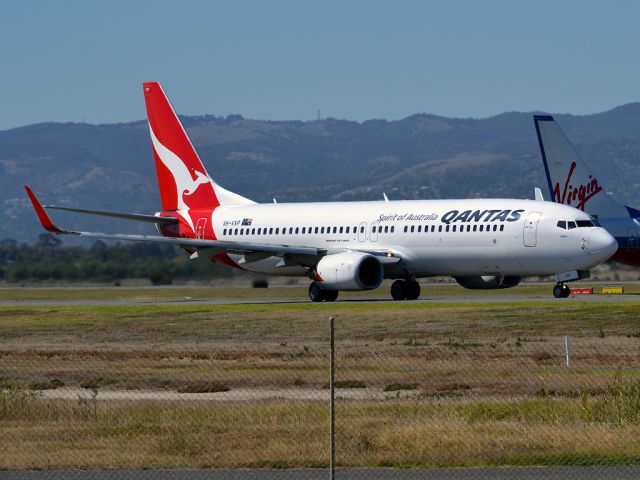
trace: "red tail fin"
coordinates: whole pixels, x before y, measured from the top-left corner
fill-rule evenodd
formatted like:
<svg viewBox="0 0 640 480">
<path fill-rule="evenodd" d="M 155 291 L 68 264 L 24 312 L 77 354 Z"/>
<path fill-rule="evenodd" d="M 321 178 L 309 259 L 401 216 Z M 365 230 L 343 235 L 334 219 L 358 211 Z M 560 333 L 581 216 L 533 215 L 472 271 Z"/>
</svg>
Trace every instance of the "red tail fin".
<svg viewBox="0 0 640 480">
<path fill-rule="evenodd" d="M 170 103 L 158 82 L 144 82 L 143 87 L 161 197 L 163 210 L 174 210 L 208 208 L 215 208 L 220 204 L 215 191 L 214 186 Z"/>
</svg>

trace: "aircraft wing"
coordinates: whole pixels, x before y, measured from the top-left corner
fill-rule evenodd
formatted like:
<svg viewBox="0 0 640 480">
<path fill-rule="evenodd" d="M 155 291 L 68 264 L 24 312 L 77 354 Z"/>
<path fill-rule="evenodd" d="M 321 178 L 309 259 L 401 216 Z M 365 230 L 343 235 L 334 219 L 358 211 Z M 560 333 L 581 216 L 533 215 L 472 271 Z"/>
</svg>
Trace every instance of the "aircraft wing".
<svg viewBox="0 0 640 480">
<path fill-rule="evenodd" d="M 47 231 L 57 234 L 64 234 L 87 238 L 134 241 L 175 245 L 179 247 L 192 248 L 196 250 L 206 250 L 207 256 L 223 253 L 241 254 L 258 253 L 270 254 L 274 256 L 310 256 L 317 258 L 327 254 L 327 250 L 310 247 L 299 247 L 284 245 L 271 245 L 246 242 L 234 242 L 213 240 L 144 235 L 122 234 L 110 234 L 93 232 L 71 231 L 62 229 L 55 225 L 29 186 L 24 186 L 42 225 Z M 78 209 L 68 210 L 85 212 Z M 121 219 L 120 215 L 129 215 L 127 214 L 117 214 Z"/>
</svg>

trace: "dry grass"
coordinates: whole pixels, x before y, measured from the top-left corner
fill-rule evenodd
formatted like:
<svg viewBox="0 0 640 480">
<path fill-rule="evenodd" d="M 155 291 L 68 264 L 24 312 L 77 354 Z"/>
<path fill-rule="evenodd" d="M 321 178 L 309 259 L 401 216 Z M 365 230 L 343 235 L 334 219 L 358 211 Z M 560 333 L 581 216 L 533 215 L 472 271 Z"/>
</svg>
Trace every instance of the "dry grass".
<svg viewBox="0 0 640 480">
<path fill-rule="evenodd" d="M 0 444 L 1 469 L 82 468 L 164 468 L 315 467 L 326 466 L 327 406 L 314 402 L 220 404 L 153 402 L 98 404 L 97 409 L 74 402 L 40 400 L 32 397 L 19 411 L 2 419 L 3 435 L 12 441 Z M 338 401 L 337 414 L 339 420 L 337 433 L 338 463 L 342 466 L 436 467 L 504 465 L 582 464 L 586 461 L 613 464 L 640 461 L 640 446 L 637 441 L 640 429 L 636 413 L 628 410 L 620 417 L 617 412 L 621 408 L 613 394 L 596 399 L 545 399 L 494 402 L 443 400 L 418 401 L 394 400 L 366 403 Z"/>
<path fill-rule="evenodd" d="M 160 306 L 0 307 L 0 437 L 9 441 L 0 441 L 0 469 L 51 468 L 303 467 L 326 466 L 327 406 L 318 401 L 274 400 L 255 401 L 238 395 L 227 402 L 99 400 L 103 390 L 137 389 L 207 391 L 224 386 L 232 397 L 239 388 L 292 389 L 321 392 L 328 376 L 327 317 L 336 314 L 337 380 L 365 386 L 359 401 L 340 400 L 338 404 L 338 462 L 344 466 L 452 466 L 623 463 L 640 461 L 640 391 L 636 386 L 640 376 L 640 305 L 628 302 L 578 303 L 457 304 L 387 303 L 381 304 Z M 64 383 L 65 388 L 84 386 L 99 393 L 79 400 L 44 400 L 28 388 L 41 385 L 51 389 Z M 564 334 L 572 335 L 573 361 L 571 368 L 564 366 Z M 379 392 L 391 386 L 387 400 Z"/>
</svg>

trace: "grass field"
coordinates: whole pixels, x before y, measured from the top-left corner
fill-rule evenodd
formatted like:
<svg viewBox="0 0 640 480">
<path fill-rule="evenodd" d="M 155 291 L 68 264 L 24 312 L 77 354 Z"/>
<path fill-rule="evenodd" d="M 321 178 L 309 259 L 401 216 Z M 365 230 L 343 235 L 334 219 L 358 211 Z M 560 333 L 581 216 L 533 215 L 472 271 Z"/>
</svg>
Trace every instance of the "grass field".
<svg viewBox="0 0 640 480">
<path fill-rule="evenodd" d="M 0 468 L 308 467 L 326 465 L 327 406 L 325 400 L 328 363 L 328 316 L 336 315 L 337 379 L 344 387 L 358 387 L 358 400 L 348 400 L 355 388 L 338 389 L 338 464 L 345 466 L 442 466 L 608 464 L 640 462 L 640 303 L 590 302 L 456 303 L 453 294 L 451 303 L 403 302 L 312 304 L 72 306 L 0 306 L 0 432 L 0 446 Z M 163 392 L 206 392 L 216 392 L 205 401 L 162 399 Z M 40 392 L 45 389 L 87 392 L 65 400 L 44 398 Z M 137 295 L 177 298 L 185 289 L 137 290 Z M 248 397 L 246 391 L 279 391 L 295 392 L 279 400 Z M 564 335 L 571 335 L 572 366 L 565 365 Z M 101 400 L 101 394 L 127 391 L 126 400 Z M 263 290 L 262 295 L 291 295 L 297 288 Z M 140 391 L 158 392 L 156 401 L 135 399 Z M 23 299 L 21 290 L 0 290 L 6 298 Z M 45 297 L 55 290 L 30 290 L 30 299 Z M 135 290 L 110 289 L 107 294 L 134 295 Z M 99 290 L 84 289 L 73 298 L 86 295 L 100 295 Z M 239 299 L 255 290 L 227 289 L 240 292 Z M 435 287 L 443 292 L 459 287 Z"/>
</svg>

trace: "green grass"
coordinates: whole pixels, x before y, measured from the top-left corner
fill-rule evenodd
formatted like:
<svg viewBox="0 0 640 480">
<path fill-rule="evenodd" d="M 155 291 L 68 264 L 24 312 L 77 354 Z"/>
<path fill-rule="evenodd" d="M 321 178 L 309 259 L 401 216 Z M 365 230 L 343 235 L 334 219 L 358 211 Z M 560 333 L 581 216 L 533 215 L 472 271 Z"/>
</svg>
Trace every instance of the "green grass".
<svg viewBox="0 0 640 480">
<path fill-rule="evenodd" d="M 230 287 L 176 286 L 158 287 L 97 287 L 93 286 L 65 287 L 17 287 L 7 285 L 0 287 L 0 301 L 40 301 L 55 300 L 59 301 L 80 300 L 100 300 L 111 301 L 124 300 L 142 302 L 163 301 L 183 303 L 192 300 L 224 299 L 307 298 L 307 290 L 306 281 L 301 279 L 301 286 L 277 286 L 266 289 L 256 289 L 245 286 Z M 429 283 L 422 286 L 422 296 L 437 296 L 476 295 L 480 297 L 487 295 L 495 295 L 497 291 L 475 290 L 466 290 L 454 283 Z M 500 295 L 532 295 L 542 298 L 551 298 L 552 284 L 538 284 L 524 285 L 499 291 Z M 390 298 L 390 282 L 385 282 L 381 288 L 372 292 L 341 292 L 340 299 Z M 640 283 L 630 283 L 625 286 L 625 294 L 640 294 Z M 588 288 L 593 286 L 595 293 L 599 292 L 603 284 L 587 283 L 580 282 L 574 286 Z"/>
</svg>

